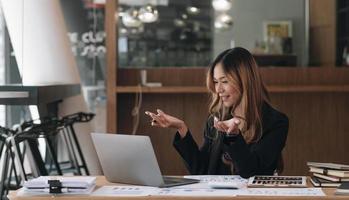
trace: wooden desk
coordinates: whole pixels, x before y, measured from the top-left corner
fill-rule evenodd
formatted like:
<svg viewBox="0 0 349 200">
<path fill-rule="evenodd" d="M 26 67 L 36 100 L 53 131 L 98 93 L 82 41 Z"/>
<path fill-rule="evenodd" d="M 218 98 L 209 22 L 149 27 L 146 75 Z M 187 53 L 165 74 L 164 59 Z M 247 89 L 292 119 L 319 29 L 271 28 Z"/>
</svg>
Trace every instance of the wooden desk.
<svg viewBox="0 0 349 200">
<path fill-rule="evenodd" d="M 12 191 L 8 196 L 10 200 L 50 200 L 54 199 L 67 200 L 75 200 L 79 199 L 86 200 L 92 200 L 92 199 L 96 200 L 113 199 L 121 200 L 128 199 L 140 199 L 144 200 L 149 199 L 166 199 L 170 200 L 203 199 L 218 199 L 222 200 L 227 199 L 232 200 L 230 199 L 238 200 L 242 199 L 244 200 L 248 199 L 257 200 L 261 199 L 262 200 L 269 199 L 288 200 L 315 199 L 332 200 L 345 199 L 349 200 L 349 196 L 335 196 L 334 194 L 335 188 L 324 188 L 323 191 L 328 196 L 322 197 L 283 197 L 275 196 L 277 197 L 257 196 L 248 196 L 226 197 L 176 197 L 172 196 L 166 197 L 162 196 L 136 197 L 92 197 L 88 195 L 54 196 L 53 195 L 28 197 L 16 196 L 17 191 Z M 103 176 L 99 176 L 97 179 L 97 188 L 106 185 L 118 185 L 111 183 L 107 182 Z"/>
</svg>

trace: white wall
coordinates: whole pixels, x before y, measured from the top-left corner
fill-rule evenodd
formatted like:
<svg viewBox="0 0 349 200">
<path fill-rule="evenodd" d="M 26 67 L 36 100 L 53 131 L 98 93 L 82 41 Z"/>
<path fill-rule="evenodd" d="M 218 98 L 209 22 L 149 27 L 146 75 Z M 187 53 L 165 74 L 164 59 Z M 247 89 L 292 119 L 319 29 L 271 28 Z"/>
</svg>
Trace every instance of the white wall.
<svg viewBox="0 0 349 200">
<path fill-rule="evenodd" d="M 1 0 L 3 10 L 11 41 L 12 42 L 18 66 L 21 73 L 23 85 L 45 85 L 68 84 L 79 84 L 80 80 L 76 63 L 71 48 L 60 4 L 58 0 Z M 98 158 L 91 140 L 92 122 L 79 125 L 75 128 L 84 154 L 91 174 L 101 174 Z M 87 107 L 82 95 L 65 99 L 60 106 L 60 116 L 74 113 L 80 111 L 88 111 Z"/>
</svg>

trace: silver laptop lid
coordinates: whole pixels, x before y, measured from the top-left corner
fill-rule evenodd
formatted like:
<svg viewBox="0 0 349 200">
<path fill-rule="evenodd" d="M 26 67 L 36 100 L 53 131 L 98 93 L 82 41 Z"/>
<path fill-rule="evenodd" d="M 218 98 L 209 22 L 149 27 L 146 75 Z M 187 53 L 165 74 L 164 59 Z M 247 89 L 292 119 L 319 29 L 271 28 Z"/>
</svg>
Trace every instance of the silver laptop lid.
<svg viewBox="0 0 349 200">
<path fill-rule="evenodd" d="M 112 134 L 92 133 L 92 137 L 102 169 L 106 178 L 110 182 L 125 183 L 139 185 L 155 186 L 158 187 L 164 185 L 163 180 L 150 139 L 148 136 Z"/>
</svg>

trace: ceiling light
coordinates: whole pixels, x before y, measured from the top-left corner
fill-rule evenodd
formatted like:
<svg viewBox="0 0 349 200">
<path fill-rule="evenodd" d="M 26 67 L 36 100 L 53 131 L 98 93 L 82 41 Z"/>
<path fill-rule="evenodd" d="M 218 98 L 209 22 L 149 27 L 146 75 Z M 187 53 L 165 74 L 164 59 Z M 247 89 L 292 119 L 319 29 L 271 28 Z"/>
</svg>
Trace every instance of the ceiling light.
<svg viewBox="0 0 349 200">
<path fill-rule="evenodd" d="M 123 24 L 127 27 L 138 27 L 142 25 L 142 23 L 138 18 L 138 14 L 139 14 L 137 10 L 133 8 L 130 9 L 123 15 L 122 20 Z"/>
<path fill-rule="evenodd" d="M 153 5 L 148 4 L 140 8 L 138 17 L 142 22 L 146 23 L 150 23 L 155 22 L 158 18 L 158 13 L 157 9 L 152 6 Z"/>
<path fill-rule="evenodd" d="M 218 11 L 222 11 L 222 12 L 230 10 L 232 6 L 232 4 L 231 0 L 214 0 L 212 1 L 212 5 L 214 9 L 214 10 Z"/>
<path fill-rule="evenodd" d="M 119 32 L 121 33 L 119 34 L 126 35 L 128 32 L 126 28 L 120 28 Z"/>
<path fill-rule="evenodd" d="M 223 13 L 225 14 L 222 14 L 218 16 L 217 17 L 214 23 L 215 28 L 218 29 L 222 30 L 226 30 L 232 27 L 233 25 L 233 20 L 231 16 L 227 14 Z"/>
<path fill-rule="evenodd" d="M 118 11 L 119 12 L 115 13 L 115 19 L 120 18 L 118 17 L 123 17 L 125 15 L 125 11 L 123 7 L 119 6 Z"/>
<path fill-rule="evenodd" d="M 177 18 L 175 19 L 174 20 L 174 25 L 177 27 L 184 27 L 185 25 L 185 24 L 184 20 Z"/>
<path fill-rule="evenodd" d="M 197 15 L 200 11 L 200 9 L 194 6 L 190 6 L 186 8 L 187 12 L 192 15 Z"/>
<path fill-rule="evenodd" d="M 139 34 L 144 32 L 144 27 L 142 24 L 140 27 L 136 28 L 131 28 L 130 31 L 131 34 Z"/>
</svg>

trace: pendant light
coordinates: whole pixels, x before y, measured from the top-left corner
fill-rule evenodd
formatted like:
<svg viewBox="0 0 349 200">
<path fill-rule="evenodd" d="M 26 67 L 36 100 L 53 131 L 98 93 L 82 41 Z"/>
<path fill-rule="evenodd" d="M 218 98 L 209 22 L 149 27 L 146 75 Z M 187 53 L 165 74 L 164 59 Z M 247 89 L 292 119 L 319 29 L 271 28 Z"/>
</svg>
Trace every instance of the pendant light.
<svg viewBox="0 0 349 200">
<path fill-rule="evenodd" d="M 138 27 L 142 25 L 142 23 L 139 19 L 139 17 L 138 19 L 139 14 L 138 10 L 134 8 L 131 8 L 123 15 L 122 20 L 123 24 L 127 27 L 134 27 L 132 28 Z"/>
<path fill-rule="evenodd" d="M 233 25 L 233 20 L 231 16 L 225 13 L 218 15 L 216 19 L 215 20 L 214 25 L 216 29 L 222 30 L 226 30 L 232 27 Z"/>
<path fill-rule="evenodd" d="M 139 9 L 139 13 L 138 18 L 139 18 L 141 22 L 146 23 L 151 23 L 157 21 L 158 17 L 158 10 L 153 6 L 149 4 L 147 4 Z"/>
<path fill-rule="evenodd" d="M 231 0 L 212 0 L 212 5 L 215 11 L 222 12 L 224 12 L 230 10 L 232 6 L 232 4 Z"/>
</svg>

